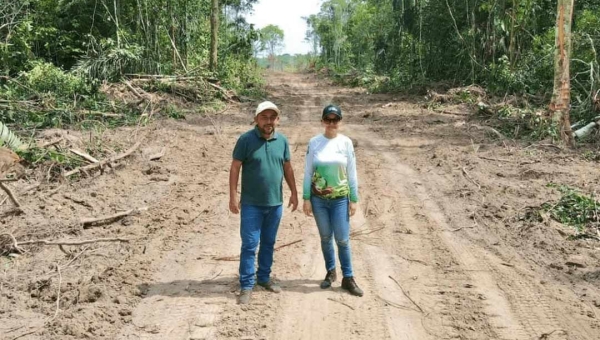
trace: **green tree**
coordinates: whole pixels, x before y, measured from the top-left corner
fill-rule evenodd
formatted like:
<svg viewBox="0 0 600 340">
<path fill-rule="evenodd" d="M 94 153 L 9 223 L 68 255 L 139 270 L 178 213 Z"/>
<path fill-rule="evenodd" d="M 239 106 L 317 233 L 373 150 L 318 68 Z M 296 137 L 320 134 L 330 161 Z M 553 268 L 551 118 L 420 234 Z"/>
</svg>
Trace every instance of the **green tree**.
<svg viewBox="0 0 600 340">
<path fill-rule="evenodd" d="M 220 9 L 218 0 L 211 0 L 211 16 L 210 20 L 211 26 L 211 35 L 210 54 L 209 67 L 212 72 L 216 71 L 218 54 L 218 40 L 219 18 Z"/>
<path fill-rule="evenodd" d="M 555 68 L 553 97 L 550 105 L 550 109 L 552 116 L 552 120 L 556 127 L 560 132 L 561 140 L 568 145 L 573 145 L 573 138 L 570 126 L 569 108 L 570 104 L 570 59 L 572 48 L 571 30 L 574 5 L 574 0 L 559 0 L 557 7 L 555 54 Z"/>
<path fill-rule="evenodd" d="M 284 33 L 282 29 L 275 25 L 268 25 L 260 30 L 260 47 L 262 51 L 266 51 L 270 57 L 275 57 L 282 47 L 283 48 Z"/>
</svg>

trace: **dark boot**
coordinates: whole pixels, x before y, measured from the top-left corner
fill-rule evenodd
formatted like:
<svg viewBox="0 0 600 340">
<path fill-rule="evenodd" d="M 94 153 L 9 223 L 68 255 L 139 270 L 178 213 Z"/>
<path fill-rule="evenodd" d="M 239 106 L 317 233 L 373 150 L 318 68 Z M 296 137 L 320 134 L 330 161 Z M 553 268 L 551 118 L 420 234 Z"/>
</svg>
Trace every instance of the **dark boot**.
<svg viewBox="0 0 600 340">
<path fill-rule="evenodd" d="M 282 290 L 279 284 L 275 283 L 274 282 L 270 280 L 270 281 L 263 283 L 258 282 L 257 284 L 260 286 L 261 286 L 267 290 L 274 293 L 281 293 Z"/>
<path fill-rule="evenodd" d="M 324 280 L 321 282 L 320 286 L 323 290 L 324 289 L 331 287 L 331 284 L 337 280 L 336 268 L 333 269 L 328 271 L 326 275 Z"/>
<path fill-rule="evenodd" d="M 359 288 L 354 279 L 354 277 L 344 277 L 342 280 L 341 288 L 349 291 L 350 294 L 361 297 L 363 296 L 363 291 Z"/>
</svg>

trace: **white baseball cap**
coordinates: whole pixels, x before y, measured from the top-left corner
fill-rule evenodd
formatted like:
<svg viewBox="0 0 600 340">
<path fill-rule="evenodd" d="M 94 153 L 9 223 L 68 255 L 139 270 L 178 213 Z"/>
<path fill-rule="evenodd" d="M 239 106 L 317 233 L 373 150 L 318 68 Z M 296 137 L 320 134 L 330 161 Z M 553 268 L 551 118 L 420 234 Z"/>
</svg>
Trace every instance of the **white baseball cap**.
<svg viewBox="0 0 600 340">
<path fill-rule="evenodd" d="M 265 101 L 261 103 L 260 103 L 257 108 L 255 112 L 255 116 L 256 116 L 262 112 L 267 110 L 271 110 L 275 111 L 279 116 L 281 112 L 278 107 L 273 103 L 269 101 Z"/>
</svg>

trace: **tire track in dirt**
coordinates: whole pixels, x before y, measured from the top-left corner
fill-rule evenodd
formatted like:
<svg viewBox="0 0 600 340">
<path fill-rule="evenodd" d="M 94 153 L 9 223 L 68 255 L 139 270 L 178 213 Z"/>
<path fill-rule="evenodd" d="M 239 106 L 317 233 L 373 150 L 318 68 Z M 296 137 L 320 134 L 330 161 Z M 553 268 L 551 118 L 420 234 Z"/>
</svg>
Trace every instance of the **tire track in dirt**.
<svg viewBox="0 0 600 340">
<path fill-rule="evenodd" d="M 484 250 L 475 248 L 464 239 L 459 237 L 452 231 L 458 228 L 449 224 L 445 215 L 436 202 L 439 198 L 434 193 L 431 188 L 425 185 L 415 171 L 396 161 L 397 155 L 390 152 L 379 152 L 378 156 L 384 159 L 384 162 L 391 165 L 390 170 L 407 183 L 397 195 L 414 206 L 421 204 L 421 213 L 435 237 L 433 250 L 439 253 L 439 247 L 447 249 L 454 265 L 453 271 L 468 274 L 454 284 L 445 277 L 437 273 L 435 285 L 454 287 L 457 301 L 471 300 L 470 310 L 475 306 L 475 311 L 463 309 L 456 316 L 472 316 L 468 327 L 474 327 L 478 331 L 500 339 L 529 339 L 538 337 L 561 328 L 544 294 L 537 291 L 535 283 L 524 281 L 522 273 L 515 273 L 514 269 L 502 265 L 503 262 Z M 367 145 L 373 145 L 374 136 L 367 135 L 359 140 Z M 473 296 L 477 296 L 483 303 L 473 302 Z M 460 322 L 454 322 L 453 328 L 461 328 Z M 359 136 L 361 127 L 352 130 Z M 458 287 L 468 287 L 474 294 Z M 386 141 L 378 141 L 388 147 Z M 378 155 L 372 155 L 366 159 L 372 159 Z M 485 314 L 481 320 L 481 310 Z M 449 306 L 446 300 L 444 309 Z M 412 222 L 417 228 L 419 224 Z M 381 188 L 374 191 L 381 192 Z"/>
<path fill-rule="evenodd" d="M 350 296 L 335 283 L 333 289 L 321 290 L 318 285 L 325 274 L 317 229 L 312 218 L 285 210 L 276 245 L 282 245 L 298 240 L 303 241 L 275 252 L 273 274 L 285 290 L 280 294 L 272 294 L 256 287 L 250 306 L 236 305 L 237 277 L 237 262 L 213 261 L 212 255 L 223 256 L 239 254 L 239 216 L 228 214 L 226 194 L 217 200 L 210 198 L 212 214 L 202 220 L 203 227 L 196 237 L 179 249 L 172 250 L 162 261 L 162 269 L 147 288 L 144 300 L 134 312 L 132 324 L 122 330 L 119 339 L 422 339 L 532 339 L 561 328 L 543 293 L 527 274 L 503 265 L 500 259 L 460 237 L 458 226 L 445 215 L 444 204 L 452 204 L 451 198 L 446 197 L 421 175 L 400 161 L 402 152 L 428 145 L 433 142 L 411 137 L 394 136 L 393 142 L 380 137 L 366 125 L 349 125 L 343 127 L 342 132 L 356 140 L 361 196 L 360 212 L 351 220 L 353 235 L 353 260 L 358 284 L 366 291 L 363 298 Z M 322 131 L 319 124 L 320 108 L 331 100 L 339 103 L 352 123 L 369 101 L 349 90 L 323 86 L 310 76 L 274 74 L 269 79 L 271 98 L 283 111 L 281 129 L 290 140 L 297 187 L 301 191 L 305 147 L 309 138 Z M 222 148 L 214 163 L 214 186 L 226 186 L 231 150 L 237 136 L 250 127 L 246 126 L 225 126 L 219 140 Z M 194 176 L 190 173 L 180 181 L 194 181 Z M 284 198 L 286 206 L 289 193 L 285 188 Z"/>
</svg>

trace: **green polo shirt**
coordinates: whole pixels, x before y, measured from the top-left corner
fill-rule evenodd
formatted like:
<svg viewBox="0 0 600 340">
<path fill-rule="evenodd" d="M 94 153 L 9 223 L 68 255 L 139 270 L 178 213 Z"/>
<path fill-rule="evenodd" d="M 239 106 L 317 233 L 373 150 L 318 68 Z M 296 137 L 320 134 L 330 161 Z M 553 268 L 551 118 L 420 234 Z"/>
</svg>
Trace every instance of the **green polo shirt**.
<svg viewBox="0 0 600 340">
<path fill-rule="evenodd" d="M 290 161 L 290 154 L 289 145 L 286 137 L 276 131 L 269 140 L 264 139 L 257 127 L 241 135 L 238 140 L 233 151 L 233 158 L 242 162 L 241 203 L 245 204 L 261 206 L 275 206 L 283 204 L 283 196 L 282 191 L 284 174 L 283 167 L 284 162 Z"/>
</svg>

